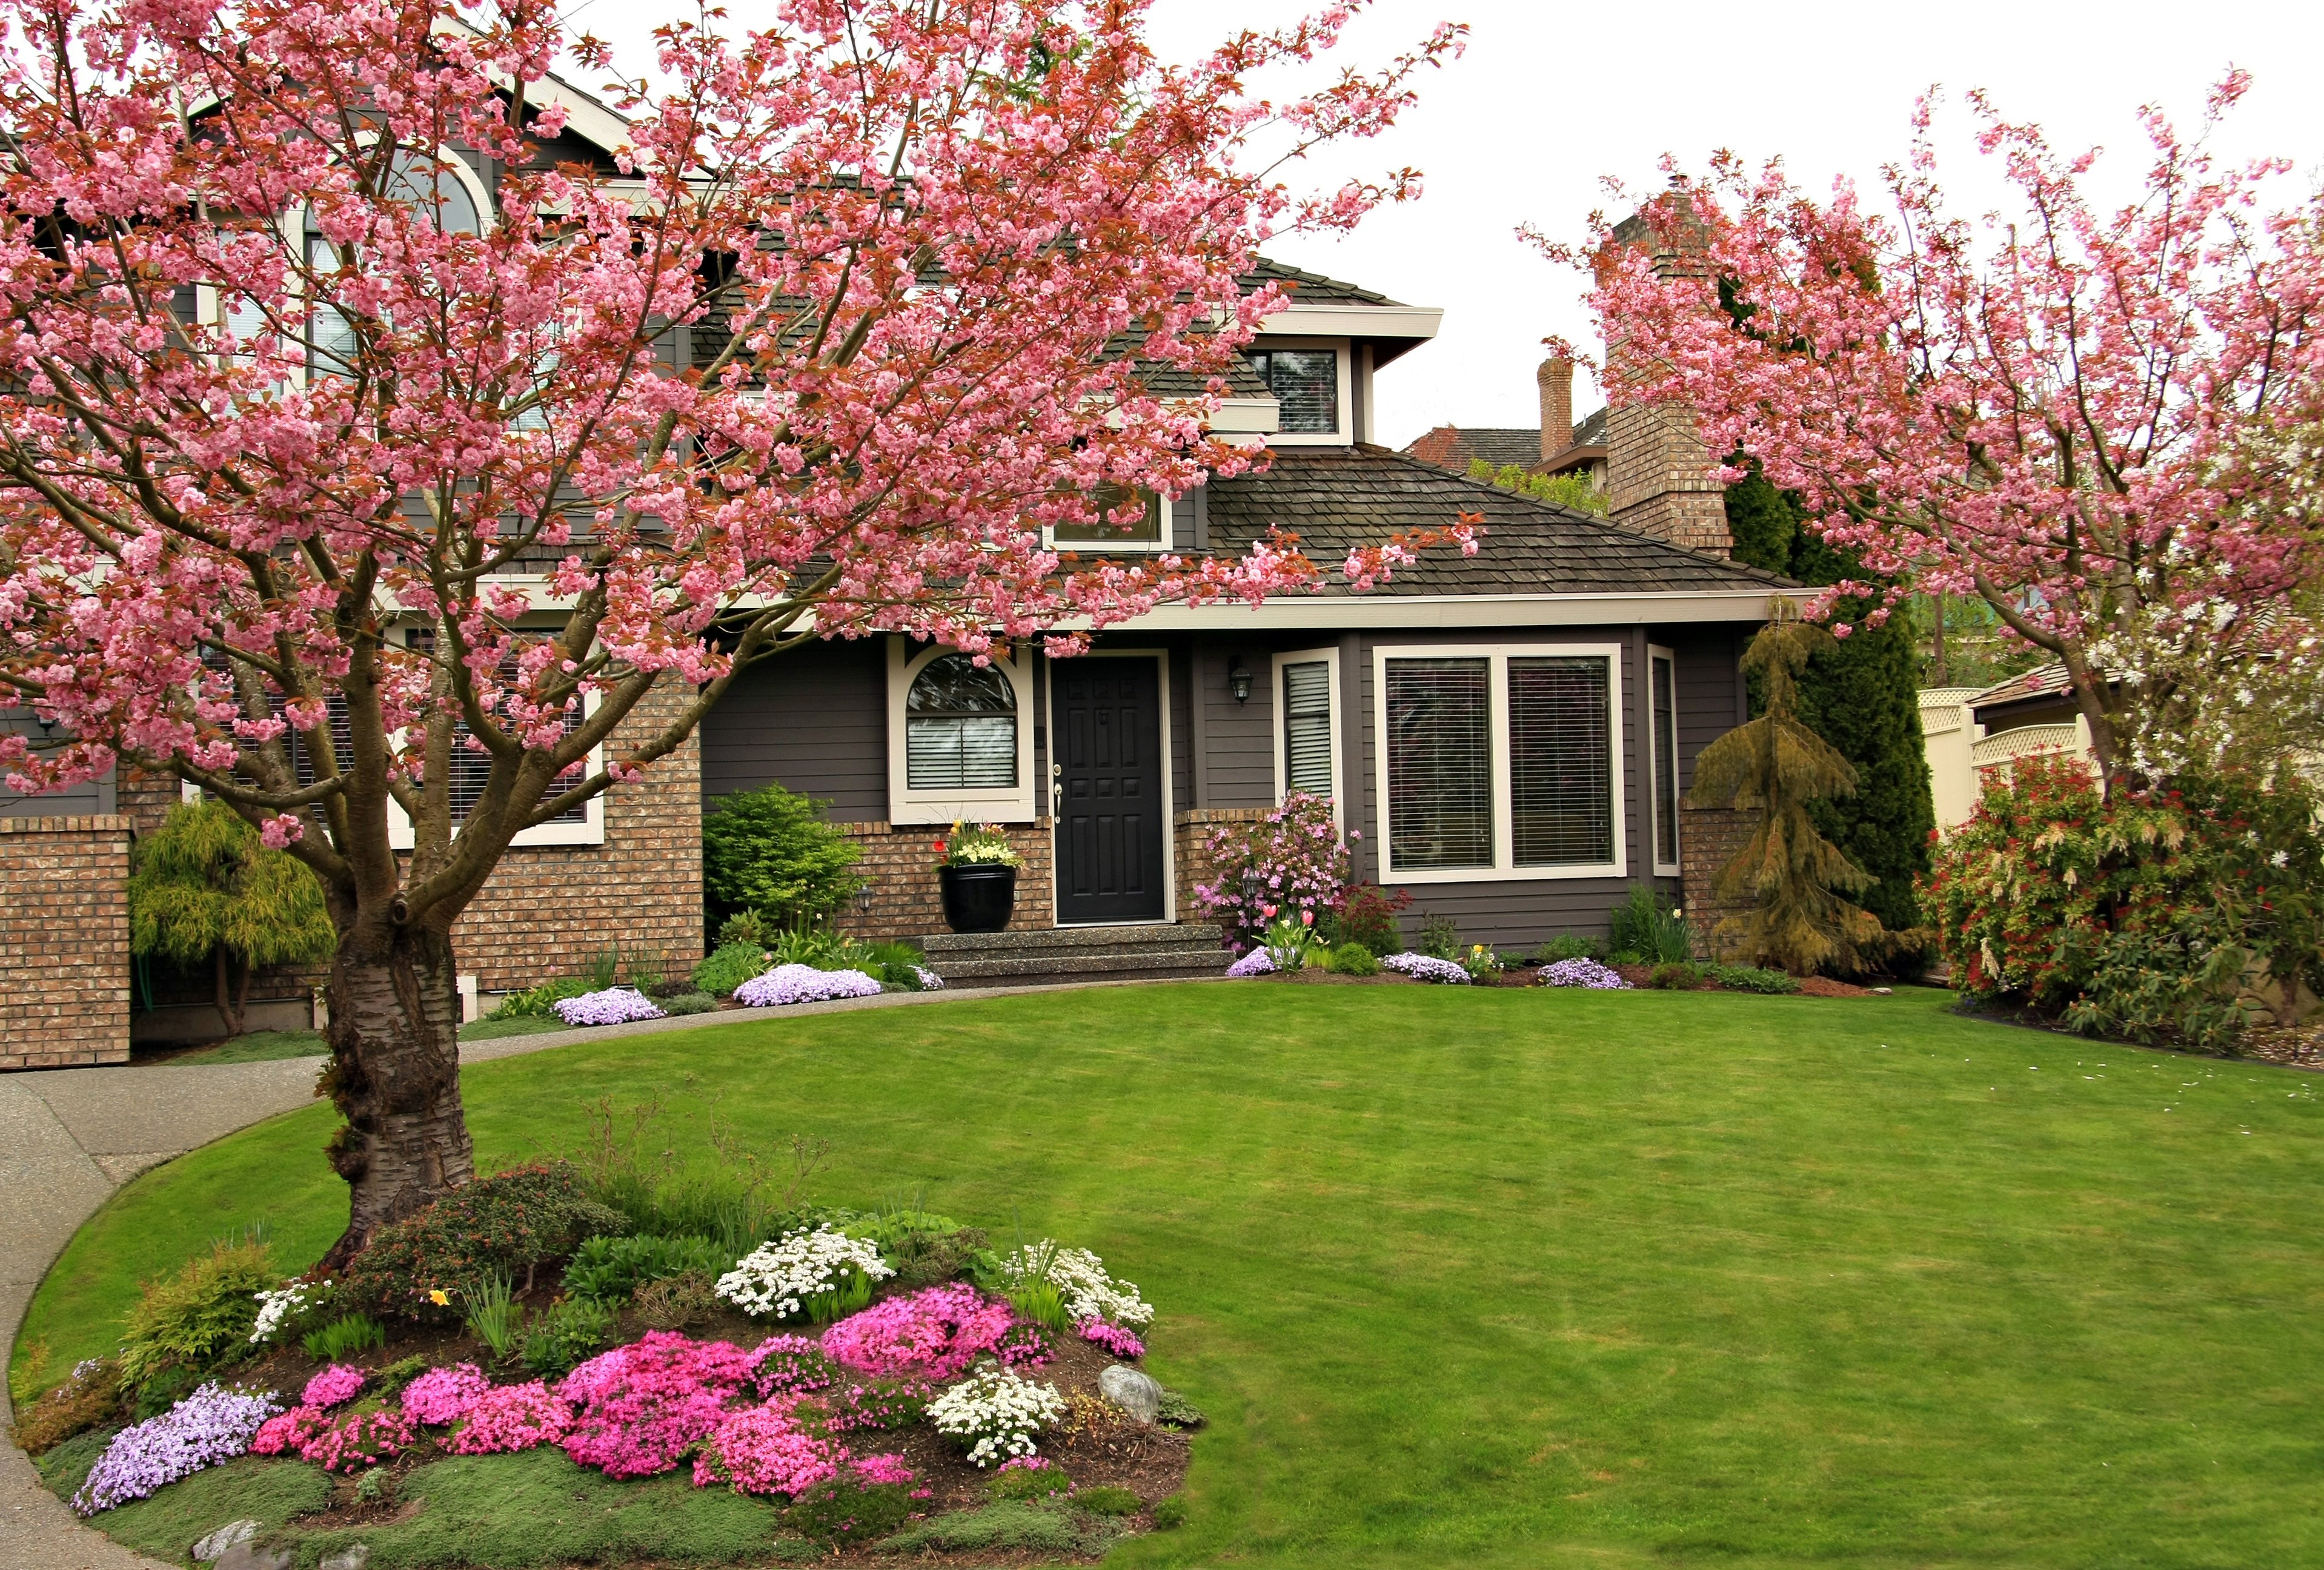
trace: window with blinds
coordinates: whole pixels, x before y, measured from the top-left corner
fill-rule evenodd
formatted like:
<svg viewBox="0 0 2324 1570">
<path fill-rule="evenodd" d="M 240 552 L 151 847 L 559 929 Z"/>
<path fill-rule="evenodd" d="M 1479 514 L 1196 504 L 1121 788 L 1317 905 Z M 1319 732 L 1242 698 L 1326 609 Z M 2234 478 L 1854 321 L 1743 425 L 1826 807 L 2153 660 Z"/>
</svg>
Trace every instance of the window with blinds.
<svg viewBox="0 0 2324 1570">
<path fill-rule="evenodd" d="M 1483 868 L 1495 865 L 1490 720 L 1490 661 L 1480 658 L 1388 659 L 1385 669 L 1386 750 L 1390 862 L 1399 869 Z"/>
<path fill-rule="evenodd" d="M 1610 749 L 1609 661 L 1599 656 L 1510 657 L 1508 662 L 1512 862 L 1520 867 L 1603 864 L 1614 860 L 1613 788 Z"/>
<path fill-rule="evenodd" d="M 1674 658 L 1664 653 L 1650 656 L 1650 669 L 1654 760 L 1655 858 L 1658 867 L 1674 868 L 1679 864 L 1679 802 L 1675 704 Z"/>
<path fill-rule="evenodd" d="M 464 721 L 456 721 L 454 728 L 449 792 L 452 821 L 463 823 L 484 792 L 491 772 L 492 756 L 469 746 L 467 739 L 474 733 Z M 578 760 L 550 780 L 539 799 L 543 803 L 572 788 L 586 776 L 586 759 Z M 542 821 L 548 824 L 586 823 L 589 813 L 586 803 Z M 568 704 L 563 719 L 563 734 L 569 736 L 579 729 L 583 704 L 577 697 Z M 420 649 L 432 648 L 433 632 L 423 629 L 409 633 L 408 646 Z M 504 683 L 516 679 L 516 666 L 512 659 L 503 664 L 500 675 Z"/>
<path fill-rule="evenodd" d="M 1333 794 L 1333 776 L 1330 666 L 1326 661 L 1291 663 L 1282 666 L 1285 789 L 1328 798 Z"/>
<path fill-rule="evenodd" d="M 1338 352 L 1333 349 L 1280 349 L 1249 352 L 1245 358 L 1267 384 L 1278 403 L 1280 431 L 1294 434 L 1333 434 L 1338 432 Z"/>
<path fill-rule="evenodd" d="M 906 772 L 908 787 L 916 790 L 969 790 L 1015 789 L 1018 784 L 1018 724 L 1014 687 L 1004 673 L 991 666 L 978 667 L 969 655 L 952 653 L 932 659 L 911 682 L 906 702 Z"/>
<path fill-rule="evenodd" d="M 1135 492 L 1120 485 L 1106 482 L 1092 492 L 1091 504 L 1100 516 L 1085 523 L 1061 522 L 1052 527 L 1052 539 L 1062 542 L 1130 545 L 1158 545 L 1163 539 L 1163 500 L 1157 492 Z M 1110 516 L 1130 503 L 1134 494 L 1142 499 L 1143 510 L 1139 519 L 1126 527 L 1111 521 Z"/>
</svg>

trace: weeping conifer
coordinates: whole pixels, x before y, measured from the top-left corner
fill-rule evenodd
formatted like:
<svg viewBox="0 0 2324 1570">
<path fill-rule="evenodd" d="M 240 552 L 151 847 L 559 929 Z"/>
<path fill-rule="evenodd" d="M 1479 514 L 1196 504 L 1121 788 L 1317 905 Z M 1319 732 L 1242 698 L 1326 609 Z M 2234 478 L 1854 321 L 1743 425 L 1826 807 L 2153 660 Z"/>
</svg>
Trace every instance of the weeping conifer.
<svg viewBox="0 0 2324 1570">
<path fill-rule="evenodd" d="M 257 970 L 271 965 L 313 963 L 330 957 L 337 941 L 318 883 L 291 854 L 264 847 L 258 832 L 220 801 L 172 805 L 162 827 L 135 843 L 127 886 L 132 951 L 187 966 L 208 963 L 212 970 L 216 1005 L 230 1036 L 243 1034 L 251 978 Z"/>
<path fill-rule="evenodd" d="M 1754 963 L 1772 963 L 1795 974 L 1807 974 L 1827 965 L 1856 969 L 1882 947 L 1883 929 L 1878 919 L 1842 896 L 1868 888 L 1872 877 L 1820 832 L 1811 809 L 1814 803 L 1854 793 L 1858 770 L 1799 717 L 1799 677 L 1812 655 L 1834 641 L 1824 629 L 1803 622 L 1788 597 L 1771 596 L 1768 624 L 1754 638 L 1741 663 L 1760 693 L 1761 713 L 1707 746 L 1697 759 L 1691 804 L 1757 813 L 1757 828 L 1746 845 L 1715 875 L 1714 888 L 1720 900 L 1750 908 L 1720 923 L 1714 938 Z"/>
</svg>

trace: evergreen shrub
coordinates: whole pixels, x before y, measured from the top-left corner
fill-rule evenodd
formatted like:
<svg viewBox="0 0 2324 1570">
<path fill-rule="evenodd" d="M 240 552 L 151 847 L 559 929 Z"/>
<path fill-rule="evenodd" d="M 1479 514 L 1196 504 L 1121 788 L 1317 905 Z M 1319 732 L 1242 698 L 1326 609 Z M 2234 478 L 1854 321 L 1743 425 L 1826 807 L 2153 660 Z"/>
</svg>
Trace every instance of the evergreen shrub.
<svg viewBox="0 0 2324 1570">
<path fill-rule="evenodd" d="M 119 1382 L 129 1391 L 143 1391 L 167 1373 L 189 1389 L 191 1378 L 246 1346 L 257 1316 L 257 1293 L 279 1285 L 282 1275 L 273 1267 L 268 1244 L 255 1241 L 215 1244 L 208 1254 L 195 1256 L 171 1276 L 142 1286 L 140 1299 L 126 1318 L 118 1361 Z"/>
<path fill-rule="evenodd" d="M 738 987 L 765 972 L 772 964 L 763 945 L 754 942 L 725 942 L 692 968 L 691 983 L 697 991 L 715 998 L 729 997 Z"/>
<path fill-rule="evenodd" d="M 349 1263 L 336 1300 L 344 1308 L 450 1325 L 463 1317 L 455 1291 L 496 1270 L 522 1281 L 540 1263 L 567 1256 L 589 1236 L 631 1230 L 624 1217 L 588 1197 L 575 1169 L 564 1161 L 524 1166 L 470 1182 L 406 1220 L 383 1227 L 371 1244 Z M 437 1291 L 453 1299 L 436 1302 Z"/>
<path fill-rule="evenodd" d="M 825 822 L 820 814 L 829 804 L 770 784 L 760 789 L 729 794 L 703 817 L 701 829 L 705 895 L 718 920 L 747 911 L 774 930 L 817 921 L 840 909 L 862 886 L 853 869 L 862 848 Z"/>
</svg>

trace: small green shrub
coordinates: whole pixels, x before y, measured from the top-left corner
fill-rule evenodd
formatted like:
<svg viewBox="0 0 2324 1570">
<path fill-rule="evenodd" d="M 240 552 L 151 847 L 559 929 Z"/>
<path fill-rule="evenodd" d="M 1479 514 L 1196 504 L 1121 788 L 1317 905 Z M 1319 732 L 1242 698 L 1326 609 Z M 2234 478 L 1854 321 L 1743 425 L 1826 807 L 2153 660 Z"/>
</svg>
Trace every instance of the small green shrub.
<svg viewBox="0 0 2324 1570">
<path fill-rule="evenodd" d="M 564 1288 L 570 1296 L 616 1305 L 631 1299 L 641 1285 L 693 1272 L 715 1275 L 733 1266 L 734 1256 L 707 1236 L 627 1235 L 593 1237 L 580 1244 L 564 1274 Z"/>
<path fill-rule="evenodd" d="M 1612 948 L 1608 954 L 1605 962 L 1609 965 L 1618 967 L 1644 965 L 1649 962 L 1648 956 L 1640 950 L 1624 948 Z"/>
<path fill-rule="evenodd" d="M 715 1314 L 723 1306 L 715 1290 L 715 1278 L 706 1272 L 688 1271 L 669 1278 L 645 1282 L 637 1289 L 631 1304 L 640 1321 L 651 1329 L 679 1332 Z"/>
<path fill-rule="evenodd" d="M 558 1300 L 531 1320 L 522 1333 L 521 1356 L 528 1370 L 546 1381 L 557 1381 L 602 1349 L 613 1327 L 613 1314 L 605 1306 L 587 1299 L 569 1298 Z"/>
<path fill-rule="evenodd" d="M 358 1502 L 366 1505 L 377 1505 L 392 1500 L 394 1494 L 394 1475 L 392 1470 L 383 1466 L 374 1466 L 364 1473 L 358 1480 L 355 1492 Z"/>
<path fill-rule="evenodd" d="M 568 1255 L 588 1236 L 632 1230 L 622 1215 L 589 1198 L 574 1167 L 560 1161 L 525 1166 L 471 1182 L 404 1221 L 385 1227 L 350 1264 L 335 1299 L 341 1306 L 391 1317 L 456 1323 L 462 1311 L 456 1303 L 438 1304 L 430 1294 L 460 1287 L 494 1271 L 528 1281 L 536 1265 Z"/>
<path fill-rule="evenodd" d="M 783 1513 L 784 1526 L 801 1536 L 833 1547 L 884 1538 L 903 1525 L 912 1512 L 912 1501 L 907 1487 L 899 1483 L 860 1486 L 853 1478 L 844 1474 L 807 1490 Z"/>
<path fill-rule="evenodd" d="M 1325 962 L 1327 969 L 1333 973 L 1352 977 L 1365 977 L 1378 974 L 1380 969 L 1373 951 L 1360 942 L 1345 941 L 1327 950 Z"/>
<path fill-rule="evenodd" d="M 887 1263 L 898 1272 L 893 1282 L 899 1290 L 921 1287 L 964 1276 L 973 1269 L 978 1251 L 987 1246 L 987 1235 L 982 1229 L 963 1226 L 951 1218 L 914 1208 L 886 1210 L 869 1221 L 852 1224 L 845 1228 L 851 1235 L 878 1244 Z"/>
<path fill-rule="evenodd" d="M 1174 1495 L 1156 1503 L 1152 1512 L 1152 1520 L 1157 1529 L 1165 1530 L 1175 1529 L 1184 1525 L 1187 1518 L 1186 1509 L 1181 1497 Z"/>
<path fill-rule="evenodd" d="M 428 1356 L 416 1354 L 398 1360 L 374 1372 L 369 1392 L 383 1400 L 392 1400 L 417 1378 L 435 1365 Z"/>
<path fill-rule="evenodd" d="M 909 1428 L 921 1420 L 933 1392 L 922 1386 L 898 1380 L 875 1379 L 834 1391 L 826 1399 L 830 1425 L 838 1431 L 872 1430 L 892 1431 Z"/>
<path fill-rule="evenodd" d="M 820 817 L 827 804 L 773 785 L 728 795 L 702 818 L 701 836 L 705 896 L 720 916 L 749 910 L 777 928 L 820 920 L 839 909 L 854 895 L 863 881 L 853 870 L 862 849 Z"/>
<path fill-rule="evenodd" d="M 719 998 L 730 996 L 736 988 L 768 970 L 770 961 L 764 945 L 755 942 L 725 942 L 695 966 L 691 974 L 692 986 L 699 992 Z"/>
<path fill-rule="evenodd" d="M 1432 958 L 1456 961 L 1461 958 L 1462 948 L 1457 923 L 1449 917 L 1429 914 L 1423 917 L 1418 951 Z"/>
<path fill-rule="evenodd" d="M 468 1332 L 489 1349 L 496 1361 L 506 1361 L 519 1345 L 522 1327 L 522 1308 L 514 1301 L 510 1277 L 503 1271 L 487 1271 L 457 1296 L 466 1298 L 465 1325 Z"/>
<path fill-rule="evenodd" d="M 1205 1425 L 1207 1417 L 1190 1400 L 1177 1391 L 1163 1387 L 1157 1421 L 1167 1426 L 1187 1429 L 1198 1428 Z"/>
<path fill-rule="evenodd" d="M 1547 939 L 1531 953 L 1527 961 L 1531 966 L 1543 967 L 1577 958 L 1602 959 L 1607 949 L 1603 941 L 1572 933 L 1561 933 Z"/>
<path fill-rule="evenodd" d="M 666 1015 L 676 1016 L 688 1015 L 717 1011 L 718 1000 L 705 993 L 693 991 L 673 994 L 659 1000 L 659 1005 Z"/>
<path fill-rule="evenodd" d="M 555 1017 L 554 1004 L 597 989 L 592 977 L 565 977 L 552 979 L 530 989 L 509 993 L 485 1015 L 486 1020 L 498 1021 L 519 1018 Z"/>
<path fill-rule="evenodd" d="M 188 1367 L 177 1365 L 162 1369 L 138 1389 L 127 1409 L 131 1418 L 138 1422 L 158 1416 L 194 1391 L 203 1381 L 202 1373 Z"/>
<path fill-rule="evenodd" d="M 357 1312 L 343 1316 L 303 1336 L 301 1345 L 309 1356 L 326 1363 L 342 1362 L 357 1354 L 385 1345 L 385 1328 L 372 1315 Z"/>
<path fill-rule="evenodd" d="M 1692 990 L 1700 987 L 1703 978 L 1702 971 L 1691 962 L 1666 962 L 1655 965 L 1649 979 L 1649 987 L 1658 989 L 1677 990 Z"/>
<path fill-rule="evenodd" d="M 1101 1516 L 1121 1517 L 1135 1515 L 1144 1508 L 1144 1502 L 1134 1491 L 1117 1485 L 1099 1485 L 1081 1490 L 1074 1494 L 1072 1502 L 1075 1508 Z"/>
<path fill-rule="evenodd" d="M 916 946 L 903 941 L 885 941 L 866 945 L 862 968 L 890 990 L 920 991 L 925 987 L 918 973 L 925 959 L 924 952 Z"/>
<path fill-rule="evenodd" d="M 125 1389 L 141 1391 L 166 1370 L 198 1373 L 228 1354 L 245 1350 L 257 1313 L 256 1293 L 278 1286 L 281 1280 L 265 1243 L 247 1241 L 236 1244 L 217 1243 L 208 1254 L 197 1256 L 167 1279 L 143 1285 L 139 1302 L 125 1318 L 119 1358 L 119 1380 Z"/>
<path fill-rule="evenodd" d="M 1801 989 L 1799 980 L 1780 970 L 1746 966 L 1722 964 L 1704 967 L 1704 974 L 1711 981 L 1725 990 L 1773 995 L 1795 994 Z"/>
<path fill-rule="evenodd" d="M 1046 1467 L 1011 1469 L 999 1473 L 985 1484 L 985 1492 L 993 1501 L 1030 1501 L 1065 1495 L 1072 1492 L 1072 1480 L 1062 1468 L 1053 1464 Z"/>
<path fill-rule="evenodd" d="M 779 929 L 752 911 L 741 911 L 726 918 L 717 930 L 716 947 L 746 946 L 764 951 Z"/>
<path fill-rule="evenodd" d="M 1473 944 L 1453 957 L 1474 982 L 1489 982 L 1504 969 L 1504 962 L 1500 955 L 1481 944 Z"/>
<path fill-rule="evenodd" d="M 1650 884 L 1633 884 L 1624 902 L 1609 912 L 1609 945 L 1615 950 L 1637 953 L 1640 963 L 1685 963 L 1692 958 L 1692 937 L 1683 915 Z"/>
</svg>

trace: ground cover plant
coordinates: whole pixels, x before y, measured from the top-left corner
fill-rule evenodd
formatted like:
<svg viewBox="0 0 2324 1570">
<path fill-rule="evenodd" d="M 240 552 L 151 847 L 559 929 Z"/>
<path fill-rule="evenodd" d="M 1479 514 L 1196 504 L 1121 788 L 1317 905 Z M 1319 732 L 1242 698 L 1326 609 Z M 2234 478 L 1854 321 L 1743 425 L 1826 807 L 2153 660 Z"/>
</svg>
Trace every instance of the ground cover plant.
<svg viewBox="0 0 2324 1570">
<path fill-rule="evenodd" d="M 632 1106 L 696 1076 L 724 1089 L 724 1137 L 777 1151 L 807 1115 L 833 1148 L 817 1184 L 826 1193 L 908 1192 L 950 1216 L 1000 1218 L 1001 1253 L 1044 1235 L 1090 1246 L 1164 1309 L 1148 1367 L 1206 1412 L 1184 1497 L 1185 1525 L 1113 1546 L 1119 1565 L 1795 1566 L 1801 1564 L 2226 1566 L 2317 1561 L 2311 1389 L 2324 1365 L 2324 1254 L 2306 1211 L 2324 1171 L 2324 1117 L 2306 1074 L 2076 1040 L 1959 1017 L 1937 991 L 1849 1000 L 1547 988 L 1205 987 L 1034 996 L 905 1012 L 741 1023 L 475 1066 L 468 1096 L 488 1161 L 574 1147 L 589 1135 L 588 1097 Z M 265 1124 L 140 1177 L 72 1243 L 32 1303 L 20 1351 L 43 1342 L 56 1370 L 107 1351 L 141 1274 L 262 1223 L 285 1266 L 319 1256 L 344 1221 L 345 1189 L 311 1159 L 329 1121 L 320 1106 Z M 589 1562 L 567 1511 L 564 1558 L 519 1552 L 474 1469 L 456 1515 L 440 1490 L 407 1527 L 494 1565 Z M 1049 1541 L 1026 1556 L 1081 1552 L 1079 1520 L 1015 1501 L 905 1529 L 904 1541 Z M 538 1497 L 603 1499 L 613 1484 L 542 1446 L 456 1464 L 539 1468 Z M 767 1505 L 672 1476 L 629 1486 L 750 1509 L 761 1545 L 785 1536 Z M 652 1139 L 706 1160 L 714 1123 L 671 1113 Z M 403 1497 L 454 1464 L 411 1473 Z"/>
</svg>

